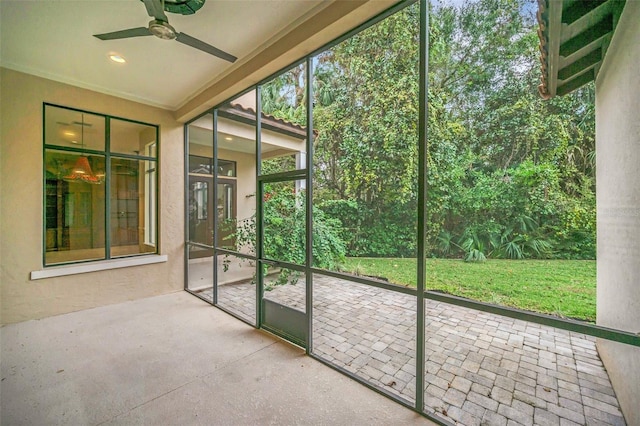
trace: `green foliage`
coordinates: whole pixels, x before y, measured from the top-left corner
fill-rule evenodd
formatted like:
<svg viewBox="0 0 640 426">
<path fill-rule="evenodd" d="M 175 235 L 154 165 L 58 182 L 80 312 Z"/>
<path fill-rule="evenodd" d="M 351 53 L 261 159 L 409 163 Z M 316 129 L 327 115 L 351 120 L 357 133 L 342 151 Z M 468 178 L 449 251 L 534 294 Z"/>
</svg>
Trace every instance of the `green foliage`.
<svg viewBox="0 0 640 426">
<path fill-rule="evenodd" d="M 264 257 L 278 261 L 301 265 L 305 264 L 306 258 L 305 199 L 306 195 L 304 191 L 296 191 L 292 184 L 288 183 L 264 184 L 263 219 L 263 241 Z M 314 236 L 313 248 L 314 266 L 321 268 L 336 269 L 343 262 L 346 251 L 345 244 L 341 237 L 342 226 L 339 220 L 327 216 L 322 210 L 314 208 L 314 219 L 313 228 Z M 255 237 L 256 233 L 255 216 L 238 224 L 234 237 L 238 245 L 246 248 L 250 251 L 255 251 Z M 266 287 L 267 291 L 273 285 L 295 284 L 300 276 L 297 272 L 284 268 L 276 270 L 272 267 L 268 267 L 264 270 L 265 275 L 271 272 L 279 274 Z"/>
<path fill-rule="evenodd" d="M 484 257 L 525 258 L 594 258 L 595 224 L 589 219 L 595 214 L 593 85 L 588 86 L 568 96 L 543 102 L 535 91 L 539 74 L 536 56 L 537 39 L 534 21 L 523 12 L 524 1 L 498 0 L 482 0 L 457 7 L 450 6 L 433 7 L 430 19 L 429 108 L 428 199 L 429 223 L 428 240 L 432 256 L 460 257 L 477 262 Z M 477 49 L 483 44 L 491 49 Z"/>
<path fill-rule="evenodd" d="M 411 7 L 362 32 L 318 56 L 314 85 L 324 90 L 315 101 L 314 126 L 319 133 L 314 143 L 314 155 L 317 202 L 321 209 L 341 221 L 347 230 L 345 240 L 350 254 L 355 255 L 390 256 L 415 256 L 416 243 L 417 175 L 417 133 L 418 57 L 417 6 Z"/>
<path fill-rule="evenodd" d="M 528 0 L 480 0 L 459 5 L 434 4 L 430 5 L 426 234 L 429 256 L 454 257 L 480 263 L 488 258 L 535 259 L 555 258 L 584 259 L 595 258 L 595 137 L 594 90 L 593 84 L 566 96 L 543 102 L 536 91 L 539 75 L 537 26 Z M 345 244 L 348 256 L 416 256 L 418 154 L 419 4 L 413 5 L 314 57 L 314 142 L 314 203 L 325 219 L 332 218 L 342 225 L 332 228 Z M 306 124 L 304 64 L 296 66 L 262 87 L 264 112 L 300 125 Z M 265 164 L 266 170 L 282 170 L 282 159 L 275 165 Z"/>
<path fill-rule="evenodd" d="M 344 241 L 341 237 L 343 234 L 342 226 L 339 220 L 327 215 L 320 209 L 314 208 L 313 233 L 313 255 L 315 267 L 333 270 L 338 269 L 344 260 L 346 252 L 346 246 Z"/>
<path fill-rule="evenodd" d="M 267 83 L 261 86 L 262 113 L 272 115 L 276 118 L 285 120 L 302 126 L 306 125 L 305 92 L 305 66 L 302 64 L 294 67 L 276 77 Z"/>
<path fill-rule="evenodd" d="M 318 204 L 318 211 L 323 212 L 328 217 L 336 218 L 341 225 L 342 229 L 340 233 L 342 239 L 345 243 L 347 252 L 352 256 L 367 256 L 386 257 L 393 256 L 412 257 L 416 255 L 416 235 L 417 229 L 409 223 L 403 224 L 414 218 L 406 218 L 406 210 L 412 208 L 405 205 L 399 205 L 395 208 L 388 209 L 374 214 L 368 210 L 366 203 L 350 200 L 326 200 Z"/>
</svg>

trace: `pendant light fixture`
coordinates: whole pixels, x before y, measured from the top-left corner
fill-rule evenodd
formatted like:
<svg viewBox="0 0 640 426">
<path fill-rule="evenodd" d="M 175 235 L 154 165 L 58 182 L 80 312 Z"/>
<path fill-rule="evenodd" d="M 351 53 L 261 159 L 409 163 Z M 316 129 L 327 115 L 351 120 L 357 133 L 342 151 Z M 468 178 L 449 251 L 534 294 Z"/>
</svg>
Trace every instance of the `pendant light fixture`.
<svg viewBox="0 0 640 426">
<path fill-rule="evenodd" d="M 88 158 L 83 151 L 76 161 L 69 175 L 63 177 L 64 181 L 75 182 L 82 182 L 92 184 L 98 184 L 102 183 L 101 179 L 93 173 L 88 160 Z M 84 129 L 85 125 L 84 120 L 84 114 L 82 114 L 82 122 L 80 123 L 81 127 L 81 147 L 84 151 Z"/>
</svg>

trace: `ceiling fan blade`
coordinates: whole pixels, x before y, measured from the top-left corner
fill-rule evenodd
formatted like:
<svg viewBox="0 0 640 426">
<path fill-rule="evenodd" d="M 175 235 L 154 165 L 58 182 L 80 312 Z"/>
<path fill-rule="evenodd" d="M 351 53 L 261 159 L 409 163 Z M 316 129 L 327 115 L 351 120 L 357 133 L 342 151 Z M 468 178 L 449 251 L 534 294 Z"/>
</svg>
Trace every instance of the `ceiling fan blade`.
<svg viewBox="0 0 640 426">
<path fill-rule="evenodd" d="M 230 62 L 234 63 L 237 59 L 236 57 L 228 53 L 221 50 L 202 41 L 192 37 L 184 33 L 177 33 L 176 41 L 203 51 L 210 54 Z"/>
<path fill-rule="evenodd" d="M 139 27 L 123 30 L 108 33 L 93 35 L 102 40 L 108 40 L 119 39 L 152 35 L 152 34 L 147 27 Z"/>
<path fill-rule="evenodd" d="M 160 0 L 143 0 L 149 16 L 150 16 L 156 19 L 164 22 L 168 22 L 168 18 L 164 12 L 163 6 Z"/>
</svg>

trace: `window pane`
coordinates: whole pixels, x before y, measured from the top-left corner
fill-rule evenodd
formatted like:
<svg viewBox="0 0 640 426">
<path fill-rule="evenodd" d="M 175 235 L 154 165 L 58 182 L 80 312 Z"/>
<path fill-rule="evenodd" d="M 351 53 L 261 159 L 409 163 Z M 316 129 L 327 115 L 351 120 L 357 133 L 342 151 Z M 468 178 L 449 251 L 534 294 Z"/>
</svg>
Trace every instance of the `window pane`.
<svg viewBox="0 0 640 426">
<path fill-rule="evenodd" d="M 110 151 L 113 153 L 119 153 L 147 155 L 152 154 L 145 148 L 150 144 L 156 142 L 156 127 L 112 118 L 110 121 Z"/>
<path fill-rule="evenodd" d="M 46 244 L 45 265 L 86 260 L 105 259 L 105 235 L 104 231 L 105 219 L 105 186 L 103 182 L 105 163 L 104 157 L 93 155 L 86 156 L 75 153 L 47 150 L 45 154 L 45 213 L 45 236 Z"/>
<path fill-rule="evenodd" d="M 45 152 L 45 256 L 47 265 L 76 261 L 101 259 L 143 253 L 157 252 L 157 161 L 157 126 L 136 123 L 75 110 L 45 105 L 45 145 L 59 145 L 59 149 Z M 109 150 L 128 154 L 144 156 L 152 159 L 138 160 L 112 158 L 108 171 Z M 107 241 L 105 229 L 109 225 L 110 249 L 106 251 Z M 110 136 L 110 147 L 105 142 L 107 132 Z M 99 155 L 89 154 L 89 150 L 100 151 Z M 104 201 L 110 191 L 110 204 Z M 110 182 L 109 191 L 104 187 Z"/>
<path fill-rule="evenodd" d="M 306 168 L 306 109 L 305 105 L 306 81 L 306 64 L 300 64 L 261 86 L 261 103 L 262 107 L 261 126 L 261 174 L 264 175 Z"/>
<path fill-rule="evenodd" d="M 189 173 L 200 174 L 206 174 L 211 175 L 213 170 L 213 160 L 212 158 L 195 155 L 189 155 Z"/>
<path fill-rule="evenodd" d="M 47 105 L 45 107 L 45 144 L 66 147 L 81 148 L 104 151 L 105 149 L 105 118 L 101 116 L 79 111 L 78 111 Z"/>
<path fill-rule="evenodd" d="M 156 246 L 156 229 L 157 207 L 156 191 L 157 185 L 157 162 L 149 160 L 145 162 L 145 224 L 144 228 L 145 238 L 145 244 L 152 246 Z M 157 148 L 155 142 L 149 144 L 146 149 L 147 155 L 155 157 Z"/>
<path fill-rule="evenodd" d="M 236 177 L 236 163 L 233 161 L 229 161 L 218 158 L 218 176 Z"/>
<path fill-rule="evenodd" d="M 146 175 L 145 168 L 146 161 L 126 159 L 112 158 L 111 165 L 111 257 L 115 257 L 143 253 L 156 252 L 155 245 L 145 242 L 145 227 L 155 225 L 147 215 L 148 201 L 146 202 L 145 191 L 146 187 L 145 180 Z M 148 194 L 153 198 L 156 194 Z"/>
</svg>

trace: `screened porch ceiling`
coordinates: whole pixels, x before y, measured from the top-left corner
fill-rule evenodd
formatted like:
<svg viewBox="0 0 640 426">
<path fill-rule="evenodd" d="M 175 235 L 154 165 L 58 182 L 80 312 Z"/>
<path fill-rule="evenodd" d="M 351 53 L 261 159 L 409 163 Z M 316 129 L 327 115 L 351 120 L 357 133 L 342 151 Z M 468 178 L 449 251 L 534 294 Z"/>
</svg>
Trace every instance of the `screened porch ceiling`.
<svg viewBox="0 0 640 426">
<path fill-rule="evenodd" d="M 391 6 L 398 0 L 331 1 L 247 0 L 230 1 L 209 0 L 193 15 L 166 13 L 170 23 L 178 31 L 190 35 L 238 57 L 234 64 L 174 41 L 148 37 L 103 41 L 92 35 L 130 28 L 147 26 L 150 19 L 143 3 L 137 0 L 73 1 L 39 1 L 1 0 L 0 5 L 0 37 L 2 44 L 0 66 L 57 81 L 173 111 L 178 121 L 187 121 L 280 69 L 306 53 L 319 47 Z M 127 61 L 123 65 L 109 60 L 109 54 L 118 54 Z"/>
</svg>

